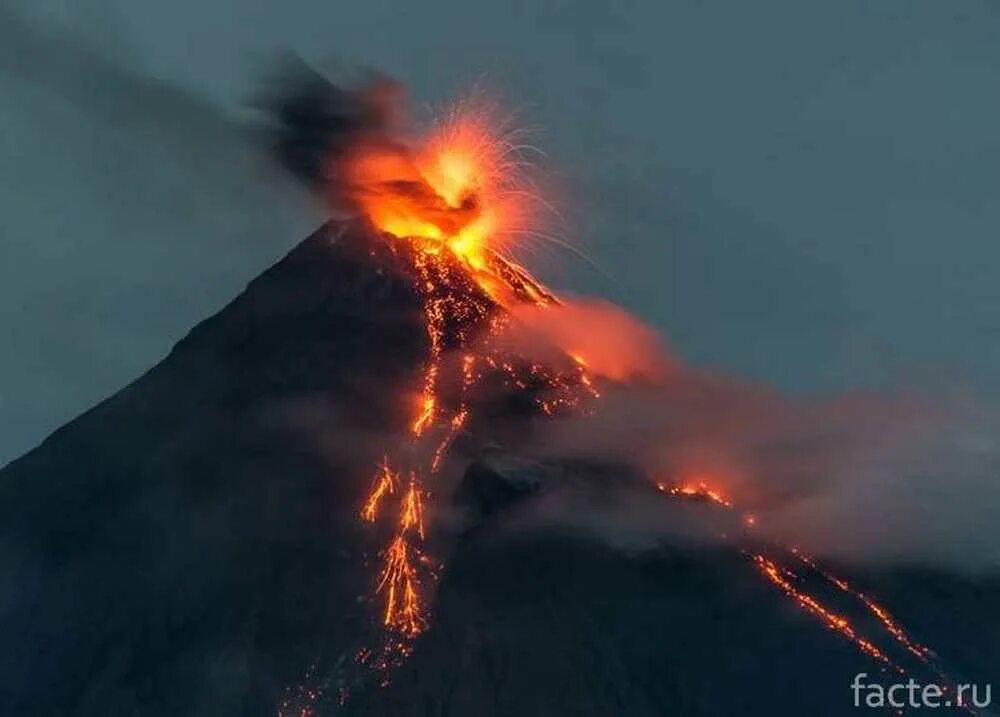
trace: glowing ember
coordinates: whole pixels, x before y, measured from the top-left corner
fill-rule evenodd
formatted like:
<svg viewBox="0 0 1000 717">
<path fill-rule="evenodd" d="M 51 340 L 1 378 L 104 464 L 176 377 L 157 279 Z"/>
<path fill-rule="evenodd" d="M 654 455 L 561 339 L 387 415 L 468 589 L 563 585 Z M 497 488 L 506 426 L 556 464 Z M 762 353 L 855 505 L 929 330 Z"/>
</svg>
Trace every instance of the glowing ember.
<svg viewBox="0 0 1000 717">
<path fill-rule="evenodd" d="M 420 404 L 420 412 L 413 424 L 411 429 L 414 434 L 418 436 L 431 424 L 434 414 L 436 399 L 432 393 L 427 393 L 422 398 Z"/>
<path fill-rule="evenodd" d="M 733 507 L 732 503 L 717 490 L 709 487 L 705 482 L 699 482 L 695 484 L 683 484 L 669 488 L 669 493 L 676 496 L 697 497 L 710 501 L 724 507 L 729 508 Z"/>
<path fill-rule="evenodd" d="M 410 546 L 405 535 L 401 534 L 394 539 L 385 553 L 385 563 L 377 588 L 378 592 L 386 591 L 386 600 L 384 618 L 384 625 L 410 637 L 414 637 L 424 629 L 426 623 L 422 611 L 417 574 L 414 565 L 414 558 L 420 558 L 419 552 Z"/>
<path fill-rule="evenodd" d="M 530 395 L 537 410 L 548 415 L 579 408 L 585 398 L 598 396 L 583 362 L 566 357 L 565 368 L 557 370 L 505 354 L 491 341 L 507 324 L 504 308 L 516 304 L 543 306 L 559 304 L 557 299 L 525 270 L 500 253 L 504 243 L 520 232 L 526 204 L 535 199 L 521 179 L 518 149 L 508 138 L 490 132 L 486 115 L 465 105 L 454 111 L 416 151 L 390 143 L 361 144 L 341 162 L 353 201 L 396 250 L 396 256 L 410 264 L 415 286 L 422 300 L 428 347 L 421 386 L 413 404 L 408 445 L 393 451 L 395 468 L 386 460 L 379 468 L 359 513 L 365 522 L 377 522 L 385 502 L 398 491 L 401 475 L 407 475 L 408 487 L 392 504 L 399 515 L 389 544 L 384 550 L 375 592 L 383 601 L 382 622 L 387 632 L 380 652 L 364 652 L 364 663 L 381 670 L 390 668 L 411 651 L 409 643 L 428 626 L 427 594 L 435 578 L 432 562 L 424 555 L 426 481 L 440 471 L 449 447 L 471 418 L 470 392 L 485 375 L 502 377 L 505 386 Z"/>
<path fill-rule="evenodd" d="M 317 704 L 324 696 L 328 686 L 325 682 L 316 680 L 316 666 L 314 662 L 309 668 L 300 684 L 292 688 L 287 688 L 284 692 L 283 698 L 277 707 L 277 717 L 317 717 Z"/>
<path fill-rule="evenodd" d="M 862 637 L 846 617 L 828 608 L 816 597 L 807 593 L 796 585 L 799 576 L 773 559 L 757 553 L 750 556 L 756 566 L 764 576 L 802 607 L 822 620 L 826 625 L 852 641 L 863 653 L 901 673 L 905 672 L 887 656 L 886 652 L 869 639 Z M 841 591 L 854 597 L 877 619 L 892 638 L 904 649 L 923 663 L 927 663 L 930 650 L 914 641 L 895 621 L 886 609 L 879 605 L 867 595 L 851 588 L 848 582 L 833 575 L 819 567 L 815 561 L 793 548 L 790 552 L 805 566 Z M 734 505 L 718 491 L 703 482 L 673 485 L 657 482 L 655 485 L 658 491 L 675 497 L 708 501 L 728 510 L 734 510 Z M 756 516 L 748 513 L 741 520 L 746 527 L 754 527 L 757 523 Z"/>
<path fill-rule="evenodd" d="M 410 486 L 404 499 L 402 505 L 400 520 L 400 532 L 405 533 L 415 528 L 417 533 L 422 539 L 424 536 L 423 511 L 421 497 L 415 476 L 411 476 Z"/>
<path fill-rule="evenodd" d="M 387 142 L 362 144 L 342 159 L 341 173 L 346 179 L 348 195 L 376 227 L 390 235 L 414 241 L 426 255 L 437 256 L 446 251 L 465 264 L 468 274 L 489 297 L 504 306 L 521 299 L 534 303 L 555 302 L 554 297 L 518 265 L 507 258 L 509 244 L 518 236 L 546 236 L 524 226 L 532 207 L 543 203 L 524 176 L 524 151 L 532 148 L 516 141 L 517 133 L 493 130 L 493 114 L 488 106 L 466 101 L 448 114 L 417 150 Z"/>
<path fill-rule="evenodd" d="M 371 491 L 360 513 L 363 520 L 371 523 L 376 520 L 380 503 L 385 496 L 393 493 L 397 479 L 387 460 L 384 460 L 379 469 Z"/>
<path fill-rule="evenodd" d="M 488 115 L 471 104 L 462 104 L 447 117 L 415 153 L 400 153 L 397 148 L 375 147 L 363 148 L 349 161 L 347 173 L 355 190 L 356 197 L 365 212 L 379 228 L 397 237 L 421 237 L 446 247 L 476 270 L 487 270 L 490 263 L 486 253 L 488 243 L 496 243 L 503 230 L 519 212 L 513 201 L 519 176 L 516 146 L 491 129 Z"/>
<path fill-rule="evenodd" d="M 833 612 L 824 606 L 815 598 L 797 589 L 790 580 L 794 576 L 771 560 L 757 553 L 753 558 L 754 563 L 767 578 L 801 606 L 818 617 L 830 628 L 838 632 L 856 645 L 860 650 L 876 660 L 892 668 L 898 672 L 903 673 L 902 669 L 890 660 L 881 650 L 868 640 L 860 636 L 845 617 Z"/>
<path fill-rule="evenodd" d="M 826 572 L 817 565 L 815 561 L 796 550 L 794 553 L 798 559 L 818 573 L 843 592 L 850 594 L 861 602 L 879 621 L 890 635 L 905 649 L 922 662 L 927 662 L 930 650 L 914 641 L 896 622 L 886 609 L 876 603 L 867 595 L 852 588 L 849 583 Z"/>
</svg>

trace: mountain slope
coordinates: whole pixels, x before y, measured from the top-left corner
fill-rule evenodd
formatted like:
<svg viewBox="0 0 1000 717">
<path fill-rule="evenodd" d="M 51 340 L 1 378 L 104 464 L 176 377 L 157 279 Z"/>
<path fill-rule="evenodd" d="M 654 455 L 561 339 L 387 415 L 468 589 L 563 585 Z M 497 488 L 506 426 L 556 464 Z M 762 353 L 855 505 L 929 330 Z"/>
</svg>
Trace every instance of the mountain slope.
<svg viewBox="0 0 1000 717">
<path fill-rule="evenodd" d="M 246 707 L 258 714 L 310 659 L 314 644 L 336 634 L 359 608 L 355 598 L 368 587 L 357 555 L 358 527 L 352 517 L 363 486 L 357 480 L 377 458 L 364 437 L 403 418 L 391 384 L 412 380 L 406 370 L 425 345 L 416 297 L 388 251 L 357 230 L 339 232 L 328 226 L 255 281 L 232 304 L 194 329 L 160 364 L 130 386 L 73 421 L 0 473 L 0 580 L 8 586 L 0 614 L 0 714 L 238 714 Z"/>
<path fill-rule="evenodd" d="M 668 500 L 626 467 L 503 460 L 482 446 L 510 433 L 489 431 L 504 415 L 490 414 L 458 448 L 453 469 L 462 484 L 438 496 L 434 555 L 445 563 L 429 630 L 415 641 L 413 654 L 384 679 L 356 661 L 357 651 L 378 640 L 378 606 L 370 600 L 378 541 L 358 522 L 357 511 L 387 440 L 405 430 L 411 416 L 400 396 L 417 388 L 428 341 L 421 304 L 405 256 L 361 222 L 325 226 L 248 286 L 230 305 L 197 327 L 145 376 L 70 423 L 0 474 L 0 715 L 273 715 L 282 703 L 286 714 L 417 715 L 639 715 L 842 714 L 851 713 L 849 683 L 856 671 L 879 675 L 879 666 L 768 583 L 745 554 L 749 542 L 707 540 L 684 531 L 609 530 L 637 503 L 662 505 L 666 526 L 713 524 L 709 505 Z M 951 674 L 988 682 L 1000 662 L 1000 586 L 996 579 L 974 579 L 910 569 L 853 571 L 865 589 L 884 598 L 916 637 L 936 648 Z M 812 577 L 808 582 L 871 632 L 881 629 L 861 607 Z"/>
</svg>

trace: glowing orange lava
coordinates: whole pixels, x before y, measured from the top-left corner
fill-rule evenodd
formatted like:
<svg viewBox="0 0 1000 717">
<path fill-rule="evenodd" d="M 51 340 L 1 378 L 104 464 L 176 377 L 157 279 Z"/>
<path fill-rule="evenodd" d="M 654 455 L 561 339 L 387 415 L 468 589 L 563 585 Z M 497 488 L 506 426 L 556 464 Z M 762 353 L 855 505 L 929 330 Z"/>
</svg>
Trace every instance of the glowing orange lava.
<svg viewBox="0 0 1000 717">
<path fill-rule="evenodd" d="M 423 511 L 421 494 L 417 484 L 415 476 L 411 476 L 410 486 L 403 500 L 400 518 L 400 532 L 405 533 L 414 528 L 422 540 L 424 536 Z"/>
<path fill-rule="evenodd" d="M 672 495 L 676 495 L 702 498 L 727 508 L 732 508 L 733 504 L 719 491 L 710 487 L 704 482 L 696 483 L 684 483 L 679 485 L 671 486 L 667 491 Z"/>
<path fill-rule="evenodd" d="M 420 405 L 420 411 L 411 428 L 413 433 L 418 436 L 430 425 L 434 416 L 434 412 L 436 404 L 436 398 L 433 393 L 429 392 L 421 396 Z"/>
<path fill-rule="evenodd" d="M 763 574 L 786 594 L 804 608 L 818 617 L 830 628 L 838 632 L 852 642 L 862 651 L 874 659 L 892 668 L 898 672 L 903 673 L 902 669 L 889 659 L 887 655 L 869 640 L 860 636 L 845 617 L 833 612 L 820 603 L 816 598 L 796 588 L 791 581 L 792 575 L 773 561 L 757 553 L 753 558 L 754 562 Z"/>
<path fill-rule="evenodd" d="M 755 565 L 766 578 L 807 611 L 820 618 L 826 625 L 851 641 L 863 652 L 884 665 L 902 673 L 903 669 L 889 658 L 885 651 L 871 640 L 860 635 L 846 617 L 828 608 L 815 596 L 807 593 L 796 585 L 799 576 L 775 560 L 760 553 L 748 554 Z M 924 664 L 929 663 L 930 650 L 913 640 L 894 619 L 887 610 L 867 595 L 852 588 L 847 581 L 835 576 L 823 569 L 811 558 L 794 548 L 790 552 L 805 566 L 841 591 L 850 595 L 864 606 L 879 622 L 896 643 Z M 722 493 L 703 482 L 699 481 L 671 485 L 661 482 L 654 484 L 660 492 L 675 497 L 707 501 L 727 510 L 734 510 L 734 505 Z M 755 514 L 747 513 L 742 516 L 743 525 L 751 529 L 758 523 Z M 941 678 L 946 677 L 938 671 Z"/>
<path fill-rule="evenodd" d="M 828 573 L 817 565 L 814 560 L 795 549 L 793 552 L 798 559 L 818 573 L 843 592 L 851 595 L 861 602 L 878 620 L 892 637 L 904 648 L 922 662 L 927 662 L 930 652 L 929 648 L 915 642 L 898 624 L 886 609 L 878 604 L 866 594 L 851 587 L 849 583 Z"/>
<path fill-rule="evenodd" d="M 533 205 L 544 204 L 525 177 L 523 151 L 531 148 L 516 141 L 517 133 L 496 130 L 490 105 L 470 101 L 460 104 L 437 124 L 419 148 L 414 149 L 393 143 L 376 143 L 360 146 L 345 159 L 342 169 L 351 198 L 376 227 L 392 236 L 420 242 L 421 251 L 432 256 L 446 251 L 465 263 L 468 273 L 491 298 L 504 305 L 523 298 L 538 303 L 555 299 L 522 268 L 510 260 L 507 250 L 515 237 L 540 234 L 525 227 Z"/>
<path fill-rule="evenodd" d="M 504 354 L 488 340 L 498 335 L 508 320 L 503 309 L 516 303 L 547 307 L 560 302 L 524 269 L 509 259 L 503 250 L 518 232 L 535 195 L 523 181 L 517 147 L 508 136 L 491 130 L 487 114 L 463 104 L 446 118 L 417 150 L 390 143 L 358 146 L 345 162 L 343 173 L 355 204 L 410 265 L 416 289 L 422 302 L 428 349 L 419 390 L 410 397 L 412 408 L 408 444 L 392 451 L 394 468 L 387 459 L 380 465 L 359 513 L 365 522 L 377 523 L 387 499 L 399 515 L 388 546 L 381 552 L 382 564 L 375 590 L 383 601 L 382 623 L 388 632 L 380 652 L 362 651 L 364 663 L 386 669 L 410 653 L 409 642 L 423 631 L 428 621 L 426 590 L 436 578 L 432 563 L 424 553 L 426 482 L 441 470 L 450 445 L 471 417 L 470 392 L 486 371 L 500 375 L 510 388 L 532 394 L 536 409 L 550 415 L 579 406 L 582 398 L 598 396 L 583 362 L 567 358 L 565 369 L 557 370 Z M 403 474 L 408 477 L 407 489 L 396 498 Z M 457 396 L 447 387 L 459 386 Z"/>
<path fill-rule="evenodd" d="M 399 534 L 387 549 L 385 555 L 385 563 L 379 581 L 377 591 L 386 591 L 386 600 L 383 624 L 387 627 L 397 630 L 405 636 L 413 637 L 421 633 L 426 624 L 423 616 L 417 575 L 414 563 L 421 556 L 409 543 L 404 534 Z"/>
<path fill-rule="evenodd" d="M 397 478 L 386 458 L 380 466 L 371 490 L 360 512 L 362 519 L 368 522 L 374 522 L 377 518 L 379 506 L 384 497 L 394 492 Z"/>
</svg>

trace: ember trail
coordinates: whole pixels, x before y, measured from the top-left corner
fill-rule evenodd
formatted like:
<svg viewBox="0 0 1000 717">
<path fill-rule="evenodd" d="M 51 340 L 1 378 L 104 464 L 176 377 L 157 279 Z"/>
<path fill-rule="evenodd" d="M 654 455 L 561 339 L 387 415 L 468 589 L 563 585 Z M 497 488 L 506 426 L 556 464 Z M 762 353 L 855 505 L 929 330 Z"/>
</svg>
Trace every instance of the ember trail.
<svg viewBox="0 0 1000 717">
<path fill-rule="evenodd" d="M 425 504 L 430 494 L 427 486 L 443 465 L 449 447 L 471 416 L 470 390 L 485 376 L 500 377 L 506 386 L 531 393 L 536 410 L 549 416 L 598 395 L 581 362 L 568 357 L 563 368 L 545 366 L 506 354 L 490 342 L 510 319 L 505 309 L 516 304 L 555 306 L 560 301 L 526 271 L 501 253 L 499 236 L 514 237 L 533 197 L 521 178 L 520 148 L 508 138 L 490 133 L 484 116 L 468 106 L 460 106 L 414 152 L 394 144 L 360 145 L 347 154 L 339 168 L 349 198 L 407 263 L 422 303 L 428 346 L 417 393 L 405 399 L 413 405 L 405 445 L 388 448 L 358 515 L 365 523 L 395 523 L 391 539 L 382 552 L 382 565 L 374 590 L 381 601 L 381 620 L 386 632 L 382 650 L 364 654 L 365 661 L 382 670 L 410 653 L 410 642 L 426 628 L 429 618 L 428 593 L 436 577 L 434 560 L 425 554 Z"/>
<path fill-rule="evenodd" d="M 477 389 L 499 382 L 541 418 L 588 410 L 599 394 L 596 379 L 625 380 L 587 368 L 593 358 L 576 346 L 558 346 L 561 355 L 542 364 L 517 354 L 498 340 L 519 308 L 556 309 L 566 305 L 511 257 L 519 242 L 551 240 L 532 220 L 546 205 L 527 176 L 527 155 L 534 151 L 500 121 L 495 107 L 479 102 L 461 102 L 417 142 L 399 128 L 394 111 L 399 88 L 383 78 L 359 90 L 342 90 L 312 76 L 279 113 L 284 126 L 276 143 L 287 167 L 323 190 L 331 208 L 363 217 L 371 225 L 373 241 L 384 241 L 405 269 L 420 300 L 427 352 L 413 368 L 413 388 L 398 397 L 410 416 L 398 442 L 388 445 L 358 506 L 358 518 L 383 540 L 371 588 L 381 628 L 381 645 L 359 649 L 357 661 L 385 674 L 412 652 L 412 642 L 429 626 L 432 594 L 440 565 L 426 546 L 435 478 L 443 469 L 455 440 L 474 423 L 480 405 Z M 930 650 L 916 643 L 875 600 L 819 568 L 810 558 L 773 546 L 744 552 L 762 578 L 886 670 L 903 671 L 895 652 L 930 667 Z M 817 581 L 859 604 L 889 639 L 878 643 L 850 619 L 831 608 L 812 587 Z M 670 498 L 704 502 L 723 510 L 736 510 L 726 496 L 703 481 L 657 486 Z M 746 529 L 757 524 L 754 514 L 741 517 Z"/>
<path fill-rule="evenodd" d="M 930 668 L 947 685 L 954 681 L 932 663 L 933 652 L 927 647 L 916 642 L 898 623 L 888 610 L 868 595 L 855 589 L 845 580 L 836 576 L 819 566 L 816 561 L 796 548 L 785 550 L 776 545 L 742 551 L 757 569 L 759 573 L 797 605 L 854 645 L 862 653 L 868 656 L 884 671 L 907 674 L 905 667 L 890 655 L 888 645 L 893 644 L 902 655 Z M 701 502 L 721 510 L 736 511 L 736 507 L 722 492 L 703 481 L 671 483 L 659 482 L 655 484 L 658 491 L 672 498 Z M 860 628 L 845 614 L 829 606 L 815 589 L 810 589 L 810 585 L 817 582 L 834 592 L 848 596 L 870 615 L 889 640 L 881 646 L 876 637 L 863 635 Z M 744 514 L 741 523 L 750 530 L 756 526 L 756 518 L 751 514 Z"/>
<path fill-rule="evenodd" d="M 568 353 L 568 371 L 540 365 L 495 349 L 489 342 L 511 318 L 506 310 L 516 305 L 559 306 L 559 299 L 501 252 L 530 212 L 531 192 L 517 188 L 524 184 L 516 144 L 491 133 L 485 115 L 460 105 L 416 151 L 394 146 L 359 147 L 349 154 L 342 169 L 352 201 L 409 261 L 415 285 L 422 299 L 428 344 L 419 392 L 409 398 L 413 411 L 407 444 L 389 451 L 377 470 L 359 515 L 367 522 L 394 521 L 396 530 L 382 554 L 382 567 L 374 590 L 382 602 L 381 620 L 386 632 L 384 648 L 365 659 L 376 668 L 387 669 L 410 653 L 411 643 L 429 624 L 429 592 L 435 579 L 435 561 L 424 552 L 426 486 L 441 467 L 449 446 L 470 419 L 470 393 L 486 373 L 500 373 L 512 389 L 526 391 L 540 384 L 550 389 L 534 400 L 537 410 L 546 415 L 580 408 L 582 401 L 599 397 L 584 356 Z M 903 668 L 882 647 L 800 585 L 800 576 L 779 557 L 757 552 L 748 555 L 760 574 L 790 599 L 886 669 L 903 673 Z M 799 564 L 860 602 L 895 642 L 920 663 L 927 663 L 929 651 L 912 640 L 881 605 L 818 568 L 810 558 L 794 554 Z M 664 491 L 675 498 L 704 500 L 720 508 L 733 511 L 733 504 L 717 490 L 702 482 L 672 486 Z M 459 385 L 458 395 L 449 395 L 442 387 Z M 743 523 L 752 528 L 757 518 L 746 514 Z"/>
</svg>

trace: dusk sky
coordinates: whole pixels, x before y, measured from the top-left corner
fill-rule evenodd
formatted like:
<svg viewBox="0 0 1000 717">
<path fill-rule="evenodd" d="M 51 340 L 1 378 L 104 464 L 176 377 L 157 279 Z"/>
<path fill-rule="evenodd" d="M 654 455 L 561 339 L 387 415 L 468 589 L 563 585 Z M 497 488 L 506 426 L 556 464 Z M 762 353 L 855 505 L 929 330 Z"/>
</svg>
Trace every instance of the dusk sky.
<svg viewBox="0 0 1000 717">
<path fill-rule="evenodd" d="M 554 2 L 369 2 L 228 0 L 0 2 L 0 372 L 0 464 L 22 454 L 55 428 L 151 368 L 197 322 L 217 310 L 319 223 L 320 211 L 272 170 L 243 126 L 249 100 L 280 51 L 294 50 L 316 66 L 359 65 L 380 69 L 406 84 L 415 108 L 444 105 L 477 83 L 501 96 L 546 152 L 546 183 L 565 217 L 560 231 L 600 266 L 600 273 L 568 254 L 554 253 L 536 268 L 555 284 L 616 301 L 658 329 L 681 359 L 795 392 L 896 387 L 917 391 L 948 385 L 996 400 L 1000 395 L 1000 106 L 995 76 L 1000 63 L 1000 6 L 987 0 L 838 0 Z"/>
</svg>

